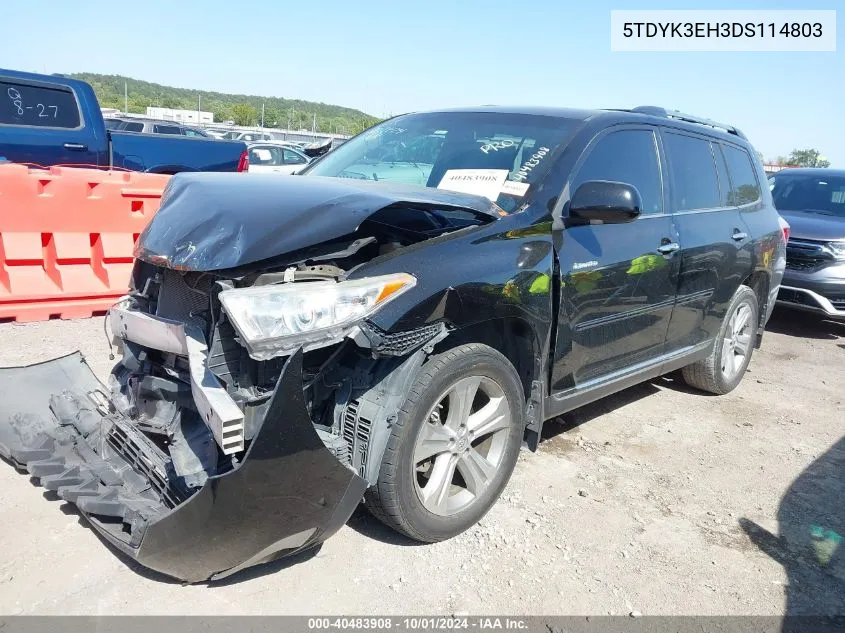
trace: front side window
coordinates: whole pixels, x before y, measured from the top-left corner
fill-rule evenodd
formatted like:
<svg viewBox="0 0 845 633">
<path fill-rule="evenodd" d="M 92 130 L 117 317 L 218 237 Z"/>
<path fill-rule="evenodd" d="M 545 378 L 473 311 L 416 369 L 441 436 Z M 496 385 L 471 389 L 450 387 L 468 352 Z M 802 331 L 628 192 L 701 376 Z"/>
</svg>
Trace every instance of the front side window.
<svg viewBox="0 0 845 633">
<path fill-rule="evenodd" d="M 746 151 L 729 145 L 722 145 L 732 185 L 729 197 L 730 206 L 740 206 L 755 202 L 761 198 L 761 193 L 750 156 Z"/>
<path fill-rule="evenodd" d="M 779 173 L 770 178 L 774 205 L 780 211 L 800 211 L 845 218 L 845 176 L 821 173 L 817 174 L 797 174 Z"/>
<path fill-rule="evenodd" d="M 125 122 L 119 129 L 123 131 L 136 132 L 143 132 L 143 123 L 137 122 Z"/>
<path fill-rule="evenodd" d="M 642 200 L 642 214 L 660 214 L 663 209 L 661 176 L 654 133 L 648 130 L 623 130 L 608 134 L 597 142 L 580 168 L 571 188 L 574 193 L 578 186 L 586 181 L 601 180 L 626 183 L 637 188 Z"/>
<path fill-rule="evenodd" d="M 466 192 L 484 196 L 494 201 L 507 212 L 517 209 L 531 186 L 541 180 L 551 166 L 553 152 L 570 139 L 583 121 L 550 116 L 489 112 L 437 112 L 405 115 L 388 120 L 344 143 L 306 169 L 305 173 L 310 175 L 386 181 Z"/>
<path fill-rule="evenodd" d="M 680 211 L 716 208 L 721 206 L 719 183 L 710 142 L 701 138 L 672 133 L 665 133 L 664 142 L 668 155 L 676 207 Z"/>
<path fill-rule="evenodd" d="M 285 164 L 304 164 L 307 162 L 305 158 L 296 152 L 288 149 L 283 149 L 284 161 Z"/>
</svg>

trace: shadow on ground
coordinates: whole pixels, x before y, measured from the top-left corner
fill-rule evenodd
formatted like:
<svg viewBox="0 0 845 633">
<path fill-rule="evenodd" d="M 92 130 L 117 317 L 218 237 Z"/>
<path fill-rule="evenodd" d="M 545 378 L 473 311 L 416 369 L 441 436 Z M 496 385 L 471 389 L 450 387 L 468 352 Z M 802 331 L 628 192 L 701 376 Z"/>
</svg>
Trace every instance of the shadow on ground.
<svg viewBox="0 0 845 633">
<path fill-rule="evenodd" d="M 845 437 L 843 437 L 796 478 L 782 497 L 778 512 L 779 535 L 775 535 L 748 519 L 740 519 L 740 525 L 752 541 L 765 553 L 784 566 L 788 578 L 786 616 L 827 615 L 845 616 Z M 784 624 L 784 631 L 799 631 L 787 620 Z"/>
<path fill-rule="evenodd" d="M 776 308 L 771 317 L 766 327 L 767 331 L 803 338 L 834 340 L 840 338 L 845 338 L 845 321 L 837 321 L 826 319 L 817 314 L 781 308 Z"/>
</svg>

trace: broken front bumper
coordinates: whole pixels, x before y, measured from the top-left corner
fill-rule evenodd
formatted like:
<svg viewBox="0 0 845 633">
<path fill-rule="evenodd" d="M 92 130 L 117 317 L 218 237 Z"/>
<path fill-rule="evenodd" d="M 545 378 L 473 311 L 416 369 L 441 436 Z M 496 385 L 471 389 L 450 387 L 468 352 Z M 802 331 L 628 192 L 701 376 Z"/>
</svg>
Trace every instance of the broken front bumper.
<svg viewBox="0 0 845 633">
<path fill-rule="evenodd" d="M 149 439 L 105 402 L 105 391 L 79 352 L 30 367 L 0 369 L 0 455 L 38 479 L 43 486 L 74 505 L 111 544 L 146 567 L 187 582 L 219 579 L 245 568 L 303 550 L 327 539 L 346 522 L 363 495 L 367 483 L 332 456 L 317 434 L 307 412 L 302 389 L 302 353 L 292 356 L 279 377 L 264 420 L 239 464 L 230 472 L 209 478 L 201 488 L 186 498 L 169 485 L 171 466 L 167 460 L 156 461 Z"/>
</svg>

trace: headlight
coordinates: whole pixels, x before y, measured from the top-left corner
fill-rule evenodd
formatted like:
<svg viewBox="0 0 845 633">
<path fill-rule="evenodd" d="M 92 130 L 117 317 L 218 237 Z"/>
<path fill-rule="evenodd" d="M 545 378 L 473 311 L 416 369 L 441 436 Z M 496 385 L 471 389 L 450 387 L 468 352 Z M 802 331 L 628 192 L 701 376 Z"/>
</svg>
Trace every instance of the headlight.
<svg viewBox="0 0 845 633">
<path fill-rule="evenodd" d="M 220 293 L 219 297 L 225 311 L 232 321 L 251 357 L 257 360 L 265 360 L 290 353 L 300 346 L 310 350 L 330 344 L 351 333 L 359 322 L 416 284 L 416 279 L 408 273 L 395 274 L 340 282 L 301 282 L 227 290 Z"/>
<path fill-rule="evenodd" d="M 830 251 L 837 260 L 845 260 L 845 241 L 839 241 L 835 242 L 830 242 L 826 244 L 826 248 Z"/>
</svg>

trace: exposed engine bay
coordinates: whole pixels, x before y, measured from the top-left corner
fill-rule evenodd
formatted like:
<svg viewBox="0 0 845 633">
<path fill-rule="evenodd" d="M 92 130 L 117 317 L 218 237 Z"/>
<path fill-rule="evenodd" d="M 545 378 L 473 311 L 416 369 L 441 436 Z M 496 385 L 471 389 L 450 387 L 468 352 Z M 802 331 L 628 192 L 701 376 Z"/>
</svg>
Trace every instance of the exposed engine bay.
<svg viewBox="0 0 845 633">
<path fill-rule="evenodd" d="M 341 280 L 355 267 L 413 244 L 472 224 L 452 223 L 434 210 L 391 209 L 390 225 L 377 215 L 365 222 L 358 234 L 344 240 L 308 249 L 294 258 L 280 260 L 231 278 L 217 273 L 176 271 L 140 261 L 133 274 L 133 293 L 110 313 L 109 326 L 124 358 L 112 371 L 112 402 L 161 450 L 161 459 L 169 459 L 183 493 L 202 486 L 209 476 L 224 473 L 237 466 L 240 453 L 247 448 L 263 420 L 288 355 L 260 360 L 251 357 L 217 296 L 227 289 Z M 302 375 L 308 412 L 323 442 L 336 458 L 362 476 L 377 474 L 366 468 L 372 420 L 360 411 L 362 396 L 412 352 L 443 338 L 448 325 L 438 322 L 411 331 L 389 334 L 364 321 L 356 328 L 355 335 L 303 354 Z M 208 375 L 203 382 L 207 387 L 213 379 L 242 412 L 242 418 L 215 431 L 192 392 L 190 356 L 140 344 L 126 328 L 125 319 L 134 312 L 186 325 L 205 341 Z"/>
</svg>

